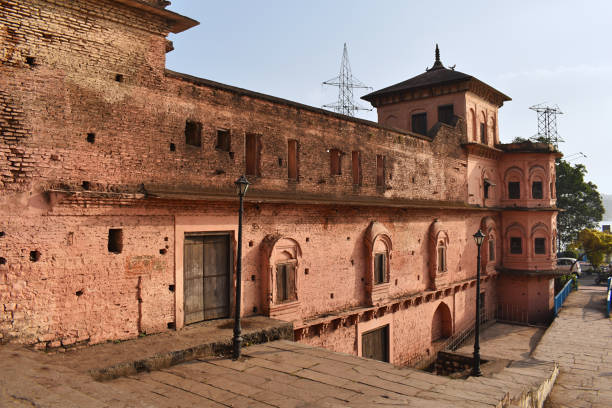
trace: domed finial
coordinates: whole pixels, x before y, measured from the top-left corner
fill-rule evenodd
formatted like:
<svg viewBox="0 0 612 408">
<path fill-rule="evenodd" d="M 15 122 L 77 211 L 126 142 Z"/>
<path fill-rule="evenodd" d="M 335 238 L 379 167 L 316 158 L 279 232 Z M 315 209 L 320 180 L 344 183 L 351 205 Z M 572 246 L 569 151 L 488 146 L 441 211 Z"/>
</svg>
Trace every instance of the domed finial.
<svg viewBox="0 0 612 408">
<path fill-rule="evenodd" d="M 441 61 L 440 60 L 440 53 L 439 48 L 437 43 L 436 42 L 435 55 L 435 61 L 431 69 L 426 69 L 426 71 L 436 70 L 445 68 Z"/>
<path fill-rule="evenodd" d="M 437 63 L 441 63 L 440 58 L 440 53 L 439 48 L 437 43 L 436 42 L 435 55 L 435 62 Z"/>
</svg>

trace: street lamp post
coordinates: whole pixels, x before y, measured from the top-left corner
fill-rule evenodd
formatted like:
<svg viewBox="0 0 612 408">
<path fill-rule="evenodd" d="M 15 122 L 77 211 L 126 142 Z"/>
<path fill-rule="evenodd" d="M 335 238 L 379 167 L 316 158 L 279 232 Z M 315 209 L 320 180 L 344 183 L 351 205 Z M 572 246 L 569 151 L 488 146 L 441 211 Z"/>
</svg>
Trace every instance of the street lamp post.
<svg viewBox="0 0 612 408">
<path fill-rule="evenodd" d="M 482 374 L 480 368 L 480 351 L 479 340 L 480 318 L 480 284 L 481 262 L 481 246 L 484 240 L 485 236 L 479 229 L 473 236 L 477 245 L 477 272 L 476 295 L 476 312 L 475 333 L 474 350 L 473 355 L 474 359 L 472 374 L 474 376 L 481 376 Z"/>
<path fill-rule="evenodd" d="M 237 252 L 236 286 L 235 293 L 235 318 L 233 344 L 233 359 L 235 360 L 239 358 L 241 353 L 241 347 L 242 343 L 240 315 L 241 307 L 241 269 L 242 247 L 242 234 L 243 204 L 243 199 L 250 184 L 243 174 L 239 179 L 235 181 L 240 202 L 239 213 L 238 233 Z"/>
</svg>

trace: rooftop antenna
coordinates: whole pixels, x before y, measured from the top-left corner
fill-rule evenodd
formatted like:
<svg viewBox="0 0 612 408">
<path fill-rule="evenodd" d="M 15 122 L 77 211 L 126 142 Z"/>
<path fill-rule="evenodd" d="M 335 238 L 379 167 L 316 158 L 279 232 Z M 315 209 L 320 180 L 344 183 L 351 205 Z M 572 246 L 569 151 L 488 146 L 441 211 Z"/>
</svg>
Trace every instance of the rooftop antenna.
<svg viewBox="0 0 612 408">
<path fill-rule="evenodd" d="M 359 110 L 372 110 L 360 106 L 354 102 L 353 89 L 373 89 L 367 86 L 357 79 L 352 76 L 351 69 L 348 56 L 347 46 L 345 42 L 339 75 L 327 81 L 323 82 L 323 85 L 329 85 L 339 87 L 338 99 L 336 103 L 334 103 L 323 105 L 324 108 L 329 108 L 338 113 L 350 116 L 355 116 L 355 112 Z"/>
<path fill-rule="evenodd" d="M 557 149 L 560 142 L 564 142 L 564 140 L 559 137 L 557 130 L 557 115 L 563 114 L 557 105 L 551 106 L 547 106 L 545 102 L 540 104 L 534 105 L 528 108 L 537 112 L 538 128 L 538 133 L 530 139 L 536 141 L 544 140 L 546 143 L 551 144 Z"/>
</svg>

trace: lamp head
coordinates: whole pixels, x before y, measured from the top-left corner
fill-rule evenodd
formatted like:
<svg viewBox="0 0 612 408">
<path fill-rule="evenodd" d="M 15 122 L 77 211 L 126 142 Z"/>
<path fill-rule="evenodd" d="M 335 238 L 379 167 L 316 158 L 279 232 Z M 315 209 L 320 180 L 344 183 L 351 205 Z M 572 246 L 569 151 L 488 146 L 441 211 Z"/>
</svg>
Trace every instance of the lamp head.
<svg viewBox="0 0 612 408">
<path fill-rule="evenodd" d="M 482 244 L 484 240 L 485 236 L 481 231 L 480 228 L 473 236 L 477 245 L 480 247 Z"/>
<path fill-rule="evenodd" d="M 237 186 L 237 192 L 239 196 L 243 196 L 246 194 L 248 187 L 250 184 L 249 182 L 244 175 L 241 175 L 239 179 L 235 181 L 235 185 Z"/>
</svg>

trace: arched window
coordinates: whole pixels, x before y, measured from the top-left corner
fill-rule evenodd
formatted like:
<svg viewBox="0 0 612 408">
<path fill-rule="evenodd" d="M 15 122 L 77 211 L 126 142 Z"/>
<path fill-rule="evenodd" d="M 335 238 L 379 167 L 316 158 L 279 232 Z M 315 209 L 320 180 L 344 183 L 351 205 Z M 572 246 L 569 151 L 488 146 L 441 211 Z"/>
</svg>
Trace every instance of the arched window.
<svg viewBox="0 0 612 408">
<path fill-rule="evenodd" d="M 299 300 L 299 285 L 298 274 L 302 252 L 299 244 L 293 239 L 276 235 L 269 235 L 262 241 L 262 265 L 266 275 L 263 280 L 264 300 L 263 304 L 264 310 L 269 312 L 270 316 L 274 316 L 276 311 L 282 309 L 285 314 L 287 311 L 287 304 L 296 304 L 295 311 L 297 311 L 297 303 Z"/>
<path fill-rule="evenodd" d="M 449 281 L 447 256 L 450 242 L 448 233 L 442 224 L 439 219 L 434 219 L 429 232 L 429 256 L 430 260 L 429 264 L 430 268 L 430 287 L 433 289 L 443 286 Z"/>
<path fill-rule="evenodd" d="M 549 229 L 545 224 L 541 223 L 537 223 L 532 227 L 531 232 L 531 238 L 533 247 L 532 252 L 535 257 L 544 257 L 550 255 L 551 251 L 550 246 L 551 246 Z"/>
<path fill-rule="evenodd" d="M 485 240 L 482 247 L 483 253 L 481 259 L 482 270 L 485 272 L 494 270 L 497 258 L 497 234 L 495 220 L 489 216 L 483 218 L 481 221 L 481 230 L 485 236 Z"/>
<path fill-rule="evenodd" d="M 530 195 L 532 199 L 543 199 L 545 194 L 544 193 L 544 189 L 546 186 L 545 179 L 546 181 L 546 172 L 544 168 L 540 166 L 532 166 L 529 172 L 529 182 L 531 193 Z"/>
<path fill-rule="evenodd" d="M 384 225 L 378 222 L 372 221 L 366 230 L 364 238 L 364 242 L 366 250 L 366 258 L 368 261 L 368 267 L 366 271 L 366 277 L 367 289 L 371 303 L 373 304 L 386 298 L 388 294 L 391 271 L 390 263 L 392 255 L 392 246 L 391 235 Z"/>
<path fill-rule="evenodd" d="M 507 246 L 509 255 L 514 256 L 523 255 L 527 254 L 525 244 L 526 234 L 523 226 L 517 223 L 514 223 L 506 229 L 506 234 Z"/>
<path fill-rule="evenodd" d="M 452 316 L 449 307 L 442 301 L 438 306 L 434 313 L 432 320 L 431 333 L 431 341 L 433 342 L 447 338 L 451 336 L 453 331 L 452 326 Z"/>
<path fill-rule="evenodd" d="M 524 178 L 523 172 L 520 168 L 516 167 L 512 167 L 507 169 L 504 176 L 504 180 L 506 187 L 506 199 L 520 199 L 522 196 L 522 182 Z"/>
<path fill-rule="evenodd" d="M 480 117 L 479 127 L 480 143 L 484 144 L 488 144 L 487 137 L 487 123 L 486 118 L 484 112 L 481 112 Z"/>
<path fill-rule="evenodd" d="M 471 126 L 471 135 L 472 141 L 477 142 L 477 132 L 476 117 L 475 112 L 473 108 L 470 108 L 469 113 L 469 123 Z"/>
</svg>

